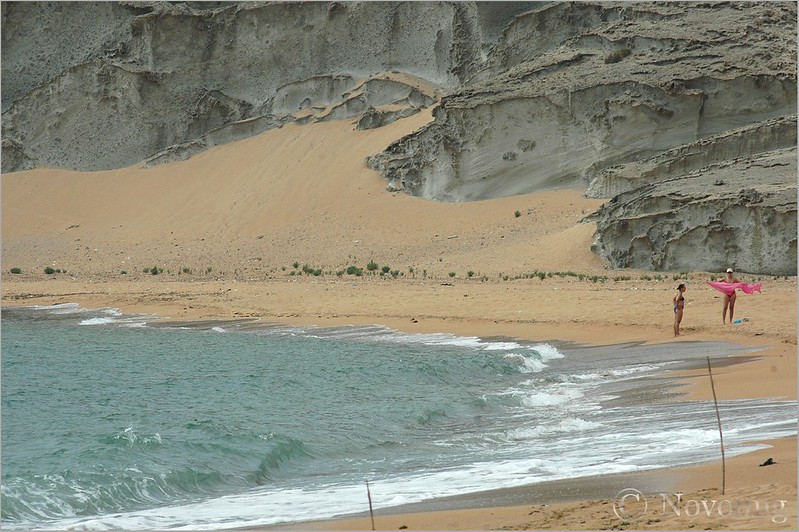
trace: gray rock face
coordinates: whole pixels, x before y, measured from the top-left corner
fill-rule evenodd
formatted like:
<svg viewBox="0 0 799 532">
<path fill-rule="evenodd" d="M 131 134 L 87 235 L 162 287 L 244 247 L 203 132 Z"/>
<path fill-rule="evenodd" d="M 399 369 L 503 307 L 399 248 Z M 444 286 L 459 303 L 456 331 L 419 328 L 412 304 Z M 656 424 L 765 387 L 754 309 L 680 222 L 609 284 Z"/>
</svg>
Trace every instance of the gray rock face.
<svg viewBox="0 0 799 532">
<path fill-rule="evenodd" d="M 422 87 L 418 81 L 407 76 L 402 77 L 402 81 L 391 79 L 391 74 L 384 74 L 357 84 L 350 76 L 319 76 L 291 83 L 278 89 L 269 114 L 234 121 L 222 120 L 221 125 L 206 132 L 197 131 L 198 136 L 186 142 L 171 145 L 146 159 L 145 166 L 149 167 L 167 162 L 186 159 L 213 146 L 240 140 L 291 122 L 302 124 L 359 117 L 356 127 L 360 129 L 372 129 L 384 126 L 398 119 L 410 116 L 434 102 L 435 91 L 426 86 Z"/>
<path fill-rule="evenodd" d="M 442 98 L 434 124 L 400 141 L 370 160 L 370 165 L 386 174 L 394 188 L 403 188 L 412 194 L 442 201 L 464 201 L 529 192 L 549 188 L 582 186 L 605 168 L 651 157 L 677 147 L 733 129 L 775 119 L 796 114 L 795 36 L 784 30 L 795 27 L 795 6 L 775 4 L 734 4 L 558 3 L 517 17 L 504 33 L 487 61 L 463 88 Z"/>
<path fill-rule="evenodd" d="M 228 3 L 114 2 L 83 3 L 4 2 L 2 6 L 3 29 L 2 70 L 3 137 L 18 146 L 18 156 L 3 158 L 3 172 L 19 170 L 16 161 L 29 161 L 22 165 L 54 166 L 85 170 L 107 169 L 137 163 L 170 147 L 203 144 L 202 135 L 242 120 L 266 117 L 261 123 L 281 124 L 292 110 L 342 97 L 337 91 L 353 88 L 350 81 L 394 69 L 443 87 L 457 87 L 484 46 L 480 18 L 483 11 L 473 3 L 313 2 L 232 2 Z M 512 4 L 490 18 L 489 30 L 506 23 L 525 5 Z"/>
<path fill-rule="evenodd" d="M 737 271 L 781 275 L 796 275 L 797 247 L 797 220 L 796 147 L 706 166 L 701 170 L 678 177 L 648 184 L 618 195 L 600 208 L 591 218 L 597 222 L 596 239 L 592 249 L 610 261 L 612 266 L 679 271 L 722 271 L 731 266 Z"/>
<path fill-rule="evenodd" d="M 714 270 L 735 263 L 740 271 L 796 275 L 796 5 L 765 3 L 627 3 L 554 3 L 517 17 L 505 31 L 488 58 L 462 88 L 445 95 L 435 113 L 435 122 L 394 144 L 367 162 L 389 178 L 389 188 L 440 201 L 467 201 L 563 187 L 586 187 L 588 197 L 615 198 L 592 219 L 598 222 L 594 249 L 613 266 L 661 270 Z"/>
<path fill-rule="evenodd" d="M 796 273 L 796 164 L 787 163 L 796 147 L 796 3 L 786 2 L 583 2 L 78 2 L 74 3 L 8 2 L 2 3 L 2 172 L 45 166 L 92 170 L 181 160 L 215 145 L 243 138 L 286 124 L 348 119 L 361 129 L 378 128 L 435 104 L 433 122 L 369 158 L 367 164 L 386 176 L 389 189 L 447 202 L 470 201 L 564 187 L 583 188 L 590 197 L 615 198 L 598 212 L 595 250 L 617 267 L 665 269 L 714 269 L 730 263 L 762 273 Z"/>
<path fill-rule="evenodd" d="M 589 170 L 586 174 L 589 184 L 586 196 L 596 198 L 611 198 L 623 192 L 630 191 L 646 184 L 654 183 L 699 170 L 709 165 L 732 161 L 779 149 L 795 148 L 797 144 L 796 115 L 765 121 L 734 129 L 665 151 L 653 157 L 595 171 Z"/>
</svg>

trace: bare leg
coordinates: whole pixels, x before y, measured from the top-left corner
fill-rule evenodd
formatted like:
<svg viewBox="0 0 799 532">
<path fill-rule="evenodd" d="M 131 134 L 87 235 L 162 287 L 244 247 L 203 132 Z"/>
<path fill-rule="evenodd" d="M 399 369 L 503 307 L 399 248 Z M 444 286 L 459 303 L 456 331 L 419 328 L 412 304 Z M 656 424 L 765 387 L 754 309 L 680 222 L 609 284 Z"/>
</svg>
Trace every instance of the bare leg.
<svg viewBox="0 0 799 532">
<path fill-rule="evenodd" d="M 733 323 L 733 319 L 734 309 L 736 298 L 736 294 L 734 293 L 730 296 L 729 301 L 729 307 L 730 323 Z"/>
<path fill-rule="evenodd" d="M 679 308 L 675 314 L 674 331 L 674 335 L 675 337 L 680 335 L 680 326 L 683 315 L 683 310 Z"/>
<path fill-rule="evenodd" d="M 726 319 L 728 307 L 730 303 L 730 296 L 726 295 L 724 295 L 723 306 L 723 323 L 726 323 Z"/>
</svg>

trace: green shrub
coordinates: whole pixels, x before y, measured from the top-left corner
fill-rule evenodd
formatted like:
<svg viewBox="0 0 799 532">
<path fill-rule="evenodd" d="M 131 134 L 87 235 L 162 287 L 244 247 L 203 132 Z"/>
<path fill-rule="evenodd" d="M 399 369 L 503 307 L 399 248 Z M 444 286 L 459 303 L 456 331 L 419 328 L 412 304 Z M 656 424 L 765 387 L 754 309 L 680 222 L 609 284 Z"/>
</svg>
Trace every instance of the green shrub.
<svg viewBox="0 0 799 532">
<path fill-rule="evenodd" d="M 347 274 L 351 275 L 362 276 L 363 272 L 363 269 L 356 266 L 349 266 L 346 271 Z"/>
<path fill-rule="evenodd" d="M 453 278 L 457 275 L 456 274 L 455 272 L 449 272 L 449 277 Z"/>
<path fill-rule="evenodd" d="M 189 274 L 191 273 L 191 269 L 187 267 L 184 267 L 182 270 L 183 273 Z"/>
<path fill-rule="evenodd" d="M 470 271 L 467 272 L 467 277 L 470 278 L 474 276 L 475 274 L 475 272 L 470 270 Z"/>
<path fill-rule="evenodd" d="M 388 265 L 384 265 L 381 270 L 383 274 L 389 273 L 390 269 L 391 270 L 389 266 Z"/>
<path fill-rule="evenodd" d="M 514 216 L 517 218 L 521 216 L 521 212 L 518 210 L 517 209 L 514 213 Z"/>
<path fill-rule="evenodd" d="M 163 271 L 162 269 L 156 266 L 154 266 L 149 270 L 152 275 L 157 275 Z"/>
<path fill-rule="evenodd" d="M 15 267 L 10 269 L 10 273 L 15 274 L 21 274 L 22 272 L 23 271 L 19 268 Z"/>
<path fill-rule="evenodd" d="M 366 267 L 368 271 L 373 271 L 377 270 L 379 266 L 376 262 L 372 261 L 370 261 L 367 265 Z"/>
<path fill-rule="evenodd" d="M 55 269 L 52 269 L 54 268 L 48 266 L 44 269 L 44 273 L 50 275 L 54 274 L 55 273 Z"/>
</svg>

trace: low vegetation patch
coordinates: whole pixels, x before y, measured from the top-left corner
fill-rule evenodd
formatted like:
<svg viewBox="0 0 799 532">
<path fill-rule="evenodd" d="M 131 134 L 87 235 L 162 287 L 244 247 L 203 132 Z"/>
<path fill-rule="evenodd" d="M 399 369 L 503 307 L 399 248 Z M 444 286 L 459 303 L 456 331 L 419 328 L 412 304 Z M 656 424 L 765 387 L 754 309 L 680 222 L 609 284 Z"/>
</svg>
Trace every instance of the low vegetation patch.
<svg viewBox="0 0 799 532">
<path fill-rule="evenodd" d="M 363 275 L 363 269 L 353 265 L 354 266 L 350 266 L 346 269 L 346 273 L 350 275 L 361 276 Z"/>
</svg>

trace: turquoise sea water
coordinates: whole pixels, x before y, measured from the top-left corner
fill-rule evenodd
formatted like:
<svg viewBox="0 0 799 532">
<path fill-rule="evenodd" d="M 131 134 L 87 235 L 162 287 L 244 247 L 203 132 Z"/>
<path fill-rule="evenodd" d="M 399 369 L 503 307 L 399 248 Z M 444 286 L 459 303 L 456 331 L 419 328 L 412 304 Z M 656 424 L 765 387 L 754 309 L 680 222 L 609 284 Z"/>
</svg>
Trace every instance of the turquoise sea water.
<svg viewBox="0 0 799 532">
<path fill-rule="evenodd" d="M 366 510 L 366 480 L 376 508 L 489 489 L 604 473 L 640 470 L 716 459 L 720 449 L 713 403 L 673 401 L 673 387 L 657 375 L 709 355 L 717 359 L 744 352 L 742 347 L 717 343 L 682 343 L 664 347 L 635 345 L 586 348 L 564 344 L 453 336 L 445 334 L 408 335 L 377 326 L 328 329 L 276 327 L 244 323 L 196 323 L 178 327 L 155 326 L 146 316 L 125 316 L 111 309 L 87 310 L 74 305 L 2 310 L 2 521 L 5 528 L 219 529 L 323 518 Z M 796 434 L 796 402 L 749 400 L 721 402 L 728 454 L 755 449 L 748 442 Z"/>
</svg>

